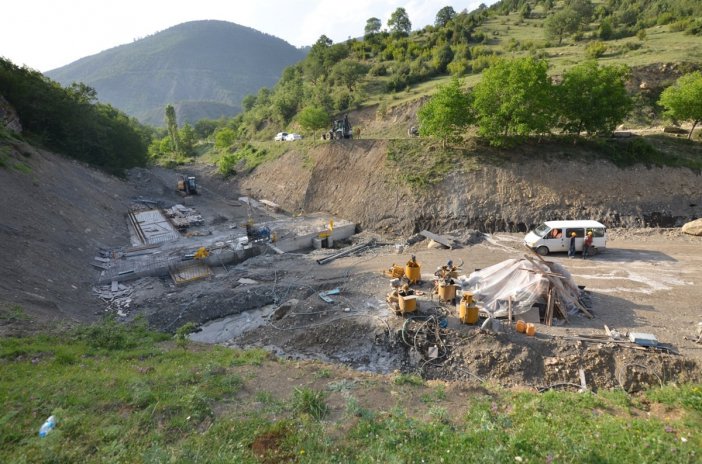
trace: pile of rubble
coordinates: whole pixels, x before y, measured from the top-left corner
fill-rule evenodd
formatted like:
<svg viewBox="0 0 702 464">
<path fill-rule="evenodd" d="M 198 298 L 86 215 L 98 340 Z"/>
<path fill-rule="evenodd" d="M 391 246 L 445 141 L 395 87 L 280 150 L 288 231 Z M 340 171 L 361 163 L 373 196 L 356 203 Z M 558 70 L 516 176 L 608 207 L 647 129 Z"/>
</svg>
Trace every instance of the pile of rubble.
<svg viewBox="0 0 702 464">
<path fill-rule="evenodd" d="M 175 228 L 179 230 L 184 230 L 191 226 L 203 225 L 204 221 L 201 215 L 197 213 L 197 211 L 180 204 L 176 204 L 170 208 L 164 209 L 164 214 L 168 217 Z"/>
<path fill-rule="evenodd" d="M 99 299 L 106 303 L 107 306 L 105 310 L 107 312 L 114 312 L 120 317 L 125 317 L 128 315 L 132 300 L 131 296 L 134 290 L 130 287 L 120 283 L 113 281 L 110 285 L 106 285 L 98 287 L 93 287 L 93 291 Z"/>
</svg>

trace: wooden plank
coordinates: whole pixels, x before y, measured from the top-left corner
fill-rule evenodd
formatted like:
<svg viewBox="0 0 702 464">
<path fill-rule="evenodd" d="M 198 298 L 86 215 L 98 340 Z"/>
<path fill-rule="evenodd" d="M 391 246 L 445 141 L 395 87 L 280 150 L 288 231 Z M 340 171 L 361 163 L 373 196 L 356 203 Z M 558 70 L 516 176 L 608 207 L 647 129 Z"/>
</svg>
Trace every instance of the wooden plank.
<svg viewBox="0 0 702 464">
<path fill-rule="evenodd" d="M 512 296 L 508 297 L 508 320 L 510 327 L 512 323 L 512 301 L 511 297 Z"/>
<path fill-rule="evenodd" d="M 426 230 L 424 230 L 418 233 L 421 235 L 445 246 L 451 249 L 453 248 L 453 243 L 444 237 L 433 233 Z"/>
<path fill-rule="evenodd" d="M 581 391 L 586 391 L 587 389 L 587 385 L 584 371 L 581 367 L 581 369 L 579 369 L 579 374 L 581 387 Z"/>
<path fill-rule="evenodd" d="M 552 321 L 554 305 L 553 290 L 552 288 L 549 288 L 548 292 L 547 305 L 545 316 L 545 322 L 548 326 L 552 326 Z"/>
<path fill-rule="evenodd" d="M 279 248 L 274 245 L 270 243 L 268 244 L 269 248 L 270 248 L 278 254 L 284 254 L 285 252 Z"/>
</svg>

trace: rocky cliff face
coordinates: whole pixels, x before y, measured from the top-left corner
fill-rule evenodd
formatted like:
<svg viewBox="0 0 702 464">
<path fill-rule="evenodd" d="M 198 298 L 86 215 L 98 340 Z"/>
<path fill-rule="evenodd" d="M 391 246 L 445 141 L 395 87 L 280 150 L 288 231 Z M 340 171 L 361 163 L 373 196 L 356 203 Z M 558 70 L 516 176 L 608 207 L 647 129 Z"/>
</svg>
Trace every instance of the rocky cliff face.
<svg viewBox="0 0 702 464">
<path fill-rule="evenodd" d="M 20 122 L 19 117 L 15 110 L 5 98 L 0 94 L 0 127 L 12 132 L 21 133 L 22 131 L 22 127 Z"/>
<path fill-rule="evenodd" d="M 448 174 L 440 184 L 423 190 L 414 189 L 402 183 L 395 169 L 387 165 L 387 141 L 355 140 L 336 142 L 314 148 L 305 155 L 300 151 L 292 151 L 276 161 L 261 167 L 241 181 L 243 187 L 252 189 L 252 194 L 272 200 L 289 210 L 325 211 L 356 222 L 363 228 L 405 234 L 424 229 L 446 231 L 458 228 L 472 228 L 484 231 L 523 231 L 545 220 L 564 219 L 596 219 L 611 227 L 679 226 L 702 215 L 702 175 L 687 168 L 649 168 L 638 165 L 631 168 L 621 169 L 606 161 L 589 162 L 543 157 L 539 159 L 517 159 L 501 165 L 482 165 L 471 170 L 458 169 Z"/>
</svg>

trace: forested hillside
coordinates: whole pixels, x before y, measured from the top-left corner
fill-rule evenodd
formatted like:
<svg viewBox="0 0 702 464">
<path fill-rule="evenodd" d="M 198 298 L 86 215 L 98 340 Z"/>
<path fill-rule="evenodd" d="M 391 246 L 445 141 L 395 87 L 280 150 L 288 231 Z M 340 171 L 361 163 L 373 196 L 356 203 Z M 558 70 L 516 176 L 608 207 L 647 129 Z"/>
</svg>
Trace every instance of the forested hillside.
<svg viewBox="0 0 702 464">
<path fill-rule="evenodd" d="M 75 82 L 82 82 L 96 89 L 99 100 L 113 105 L 145 123 L 160 126 L 164 125 L 163 110 L 166 104 L 174 104 L 179 120 L 193 122 L 202 118 L 217 118 L 221 116 L 233 116 L 239 112 L 242 98 L 264 86 L 271 86 L 278 80 L 283 69 L 303 58 L 305 53 L 282 40 L 243 26 L 221 21 L 194 21 L 175 26 L 142 39 L 107 50 L 46 73 L 51 78 L 65 85 Z"/>
<path fill-rule="evenodd" d="M 146 162 L 146 149 L 151 137 L 151 131 L 112 106 L 96 102 L 96 95 L 93 89 L 82 84 L 76 84 L 63 88 L 37 71 L 17 66 L 7 60 L 0 58 L 0 96 L 4 96 L 17 112 L 26 138 L 40 146 L 65 155 L 100 167 L 113 173 L 120 173 L 126 168 L 142 165 Z M 11 136 L 0 129 L 0 139 Z"/>
<path fill-rule="evenodd" d="M 358 24 L 363 37 L 336 44 L 325 36 L 320 37 L 304 60 L 286 69 L 276 85 L 243 98 L 243 114 L 228 123 L 228 127 L 243 140 L 252 137 L 268 138 L 276 131 L 291 124 L 309 132 L 328 127 L 330 119 L 343 112 L 377 105 L 377 115 L 382 118 L 390 107 L 433 94 L 438 85 L 448 83 L 451 77 L 461 78 L 463 89 L 471 88 L 480 80 L 483 71 L 500 63 L 526 59 L 540 69 L 539 78 L 559 85 L 565 71 L 587 60 L 599 63 L 592 72 L 606 75 L 607 80 L 616 74 L 620 83 L 631 77 L 630 71 L 659 63 L 675 63 L 677 76 L 696 70 L 702 61 L 702 3 L 695 0 L 562 0 L 503 0 L 490 7 L 482 6 L 474 11 L 455 11 L 450 5 L 437 11 L 435 23 L 416 31 L 405 8 L 397 8 L 390 18 L 368 18 L 366 25 Z M 663 116 L 662 107 L 656 103 L 662 88 L 650 89 L 622 107 L 620 112 L 645 124 Z M 552 115 L 552 119 L 540 125 L 534 133 L 542 133 L 554 130 L 587 130 L 581 124 Z M 673 78 L 661 84 L 666 86 L 672 84 Z M 551 102 L 543 101 L 541 105 L 553 106 Z"/>
</svg>

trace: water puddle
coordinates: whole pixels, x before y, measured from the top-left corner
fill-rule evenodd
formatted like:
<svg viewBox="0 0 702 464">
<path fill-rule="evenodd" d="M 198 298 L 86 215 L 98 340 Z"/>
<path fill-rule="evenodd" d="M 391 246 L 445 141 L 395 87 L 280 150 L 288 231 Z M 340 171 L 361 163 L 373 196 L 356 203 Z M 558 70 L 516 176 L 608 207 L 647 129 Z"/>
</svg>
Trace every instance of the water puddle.
<svg viewBox="0 0 702 464">
<path fill-rule="evenodd" d="M 246 332 L 257 328 L 268 323 L 269 316 L 274 312 L 277 307 L 276 305 L 268 305 L 257 309 L 246 311 L 242 313 L 211 321 L 201 326 L 199 331 L 190 335 L 191 340 L 199 342 L 216 344 L 225 342 L 238 337 Z"/>
</svg>

